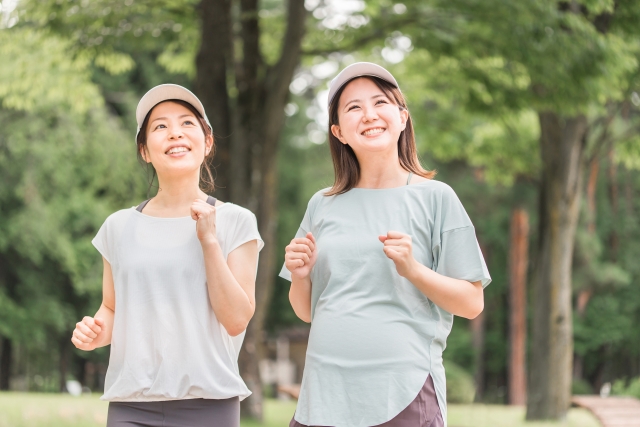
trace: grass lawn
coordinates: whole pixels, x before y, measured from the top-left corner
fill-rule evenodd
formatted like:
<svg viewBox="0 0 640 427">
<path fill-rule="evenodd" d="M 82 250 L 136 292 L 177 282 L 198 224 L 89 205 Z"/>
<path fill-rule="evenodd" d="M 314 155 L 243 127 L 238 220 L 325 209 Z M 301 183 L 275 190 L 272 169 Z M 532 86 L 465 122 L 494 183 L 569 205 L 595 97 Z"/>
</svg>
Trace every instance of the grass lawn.
<svg viewBox="0 0 640 427">
<path fill-rule="evenodd" d="M 0 427 L 105 427 L 106 421 L 107 403 L 99 400 L 97 395 L 77 397 L 57 394 L 19 393 L 0 393 Z M 524 423 L 524 408 L 495 405 L 449 405 L 449 427 L 598 427 L 599 423 L 590 413 L 581 409 L 572 409 L 566 422 L 560 423 L 545 422 L 541 423 Z M 241 427 L 286 427 L 295 409 L 295 401 L 286 402 L 275 400 L 268 400 L 265 406 L 265 424 L 242 422 Z"/>
</svg>

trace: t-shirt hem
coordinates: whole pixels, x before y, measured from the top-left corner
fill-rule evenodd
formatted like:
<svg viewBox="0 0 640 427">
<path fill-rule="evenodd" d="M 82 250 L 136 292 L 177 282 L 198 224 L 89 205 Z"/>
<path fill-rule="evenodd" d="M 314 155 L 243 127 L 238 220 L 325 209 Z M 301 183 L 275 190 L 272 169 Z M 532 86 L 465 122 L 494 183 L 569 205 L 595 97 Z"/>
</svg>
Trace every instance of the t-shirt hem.
<svg viewBox="0 0 640 427">
<path fill-rule="evenodd" d="M 195 396 L 189 395 L 182 397 L 164 397 L 156 396 L 142 397 L 138 396 L 134 398 L 109 398 L 104 395 L 99 398 L 103 401 L 114 402 L 153 402 L 172 401 L 181 400 L 204 399 L 220 400 L 238 397 L 240 401 L 244 400 L 252 394 L 249 390 L 247 394 L 241 394 L 226 396 Z"/>
</svg>

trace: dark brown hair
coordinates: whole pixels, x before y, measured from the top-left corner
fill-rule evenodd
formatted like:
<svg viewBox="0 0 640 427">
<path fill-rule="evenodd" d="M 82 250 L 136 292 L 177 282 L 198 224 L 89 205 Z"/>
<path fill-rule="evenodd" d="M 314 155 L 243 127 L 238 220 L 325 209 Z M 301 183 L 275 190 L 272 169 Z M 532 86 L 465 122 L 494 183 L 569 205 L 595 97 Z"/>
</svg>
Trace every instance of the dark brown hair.
<svg viewBox="0 0 640 427">
<path fill-rule="evenodd" d="M 334 167 L 334 183 L 332 187 L 324 196 L 329 196 L 342 194 L 354 188 L 360 177 L 360 165 L 352 148 L 348 145 L 341 142 L 330 130 L 333 125 L 339 125 L 338 108 L 340 98 L 346 86 L 352 81 L 358 78 L 367 78 L 374 82 L 383 93 L 402 110 L 408 110 L 405 98 L 399 89 L 386 81 L 376 77 L 356 77 L 343 85 L 336 93 L 329 107 L 329 123 L 328 132 L 330 148 Z M 409 114 L 405 128 L 400 134 L 397 142 L 399 162 L 404 169 L 417 175 L 430 179 L 435 176 L 437 172 L 424 169 L 420 163 L 418 156 L 414 132 L 410 114 Z"/>
<path fill-rule="evenodd" d="M 213 144 L 208 154 L 206 154 L 200 170 L 200 186 L 203 191 L 212 193 L 215 189 L 214 179 L 211 169 L 211 162 L 215 153 L 215 139 L 211 129 L 200 113 L 189 103 L 181 100 L 173 99 L 169 99 L 156 104 L 147 114 L 142 124 L 136 139 L 138 154 L 138 158 L 147 168 L 151 167 L 152 171 L 152 177 L 149 185 L 151 186 L 156 176 L 156 172 L 152 165 L 146 162 L 142 156 L 142 150 L 146 149 L 147 141 L 147 129 L 150 116 L 152 111 L 159 105 L 166 102 L 172 102 L 180 105 L 186 108 L 196 117 L 205 136 L 205 141 L 210 135 L 213 140 Z"/>
</svg>

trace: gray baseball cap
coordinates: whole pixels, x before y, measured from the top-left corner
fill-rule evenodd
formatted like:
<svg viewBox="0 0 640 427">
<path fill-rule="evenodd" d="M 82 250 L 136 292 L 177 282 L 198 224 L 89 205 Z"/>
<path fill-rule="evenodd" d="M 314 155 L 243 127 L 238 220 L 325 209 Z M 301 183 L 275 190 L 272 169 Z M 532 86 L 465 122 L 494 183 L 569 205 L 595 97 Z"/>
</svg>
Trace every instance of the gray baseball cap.
<svg viewBox="0 0 640 427">
<path fill-rule="evenodd" d="M 390 83 L 399 89 L 399 86 L 396 80 L 391 73 L 381 66 L 370 62 L 357 62 L 346 67 L 330 82 L 329 86 L 328 105 L 331 105 L 332 101 L 339 89 L 355 77 L 369 76 L 377 77 Z"/>
<path fill-rule="evenodd" d="M 179 85 L 173 84 L 161 84 L 149 90 L 140 100 L 137 106 L 136 111 L 137 128 L 136 141 L 145 117 L 151 109 L 161 102 L 174 99 L 184 101 L 192 105 L 204 118 L 210 129 L 212 128 L 205 112 L 204 107 L 198 98 L 189 90 Z"/>
</svg>

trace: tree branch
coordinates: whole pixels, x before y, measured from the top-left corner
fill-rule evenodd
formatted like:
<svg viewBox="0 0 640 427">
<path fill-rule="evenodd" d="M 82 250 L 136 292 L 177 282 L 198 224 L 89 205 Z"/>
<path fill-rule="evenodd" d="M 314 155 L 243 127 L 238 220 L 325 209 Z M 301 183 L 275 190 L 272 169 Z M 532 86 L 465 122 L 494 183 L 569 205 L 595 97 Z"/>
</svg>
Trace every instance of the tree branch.
<svg viewBox="0 0 640 427">
<path fill-rule="evenodd" d="M 240 61 L 240 67 L 236 67 L 236 82 L 239 93 L 239 98 L 245 99 L 249 102 L 239 102 L 239 105 L 249 105 L 251 109 L 257 108 L 256 101 L 259 97 L 258 88 L 258 79 L 259 69 L 263 62 L 259 44 L 260 33 L 258 16 L 259 4 L 258 0 L 241 0 L 241 13 L 240 20 L 241 26 L 240 37 L 242 41 L 242 57 Z"/>
<path fill-rule="evenodd" d="M 345 51 L 349 52 L 357 50 L 368 43 L 375 40 L 385 37 L 390 30 L 400 28 L 405 25 L 410 25 L 418 22 L 420 19 L 414 16 L 399 20 L 391 20 L 382 25 L 372 26 L 374 27 L 373 31 L 358 38 L 345 45 L 338 47 L 332 47 L 308 50 L 304 50 L 300 53 L 305 56 L 326 55 L 331 53 Z"/>
</svg>

